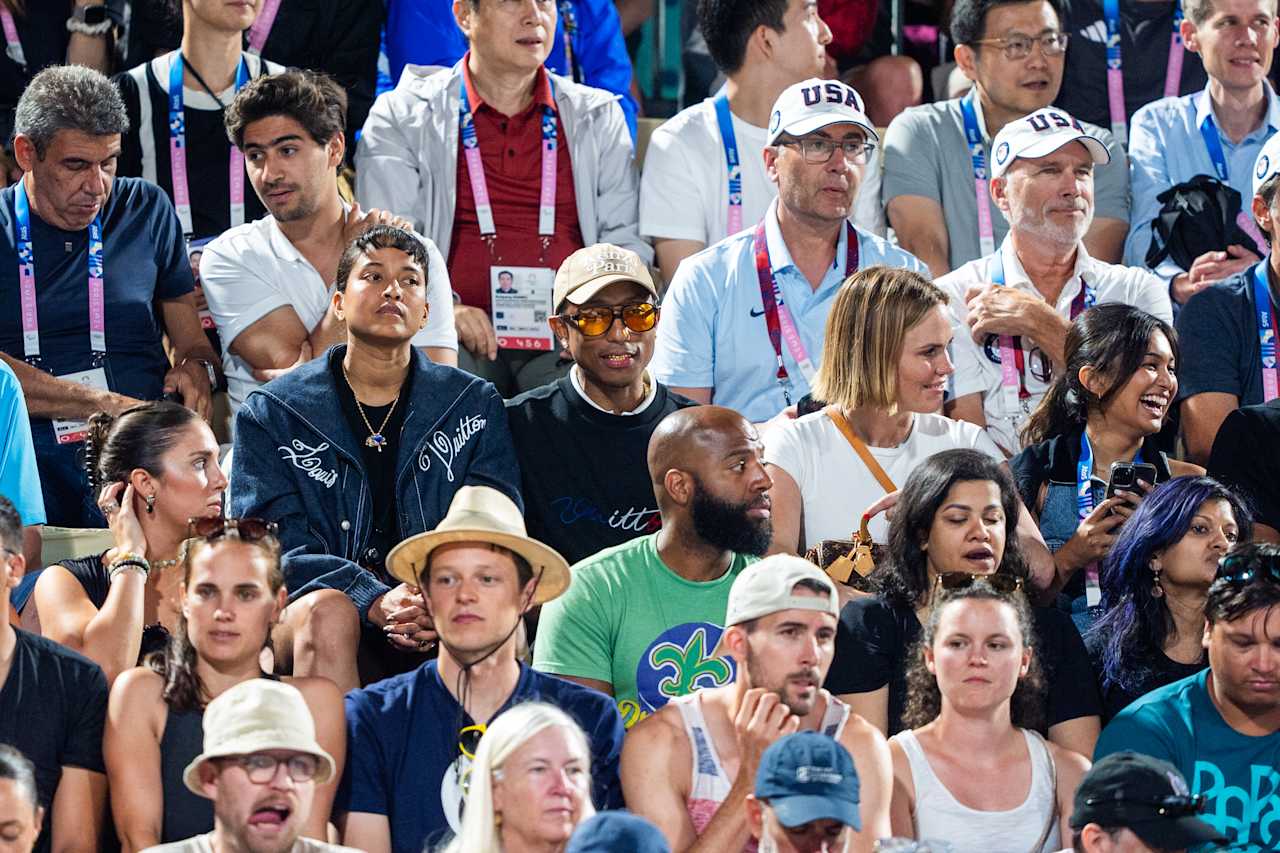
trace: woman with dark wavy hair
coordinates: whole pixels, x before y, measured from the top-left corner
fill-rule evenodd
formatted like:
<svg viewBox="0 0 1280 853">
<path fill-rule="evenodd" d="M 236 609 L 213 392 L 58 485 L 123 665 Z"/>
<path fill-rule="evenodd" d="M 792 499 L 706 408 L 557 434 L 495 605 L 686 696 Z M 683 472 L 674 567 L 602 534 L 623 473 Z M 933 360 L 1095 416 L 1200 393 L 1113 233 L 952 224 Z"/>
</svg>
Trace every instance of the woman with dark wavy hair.
<svg viewBox="0 0 1280 853">
<path fill-rule="evenodd" d="M 1212 478 L 1183 476 L 1172 479 L 1153 491 L 1124 525 L 1103 566 L 1101 577 L 1103 611 L 1085 637 L 1101 690 L 1104 723 L 1137 698 L 1158 687 L 1199 672 L 1209 664 L 1202 643 L 1205 604 L 1219 561 L 1237 542 L 1248 542 L 1252 536 L 1251 513 L 1236 494 Z"/>
<path fill-rule="evenodd" d="M 1085 591 L 1092 571 L 1112 547 L 1119 529 L 1149 488 L 1174 476 L 1205 473 L 1200 467 L 1167 457 L 1155 443 L 1177 395 L 1178 338 L 1171 326 L 1154 316 L 1124 303 L 1109 303 L 1086 310 L 1073 322 L 1065 341 L 1066 369 L 1059 373 L 1023 431 L 1027 447 L 1009 462 L 1023 500 L 1038 521 L 1040 532 L 1055 557 L 1055 587 L 1061 589 L 1083 625 L 1090 602 Z M 1112 463 L 1116 462 L 1147 463 L 1155 467 L 1155 480 L 1105 498 Z"/>
<path fill-rule="evenodd" d="M 1007 469 L 984 454 L 971 450 L 952 450 L 932 455 L 917 467 L 901 490 L 890 529 L 886 556 L 871 577 L 879 594 L 855 598 L 843 608 L 837 630 L 835 657 L 824 686 L 889 736 L 903 729 L 903 712 L 909 692 L 906 677 L 909 650 L 918 638 L 938 588 L 939 577 L 989 575 L 1026 580 L 1028 574 L 1016 531 L 1020 501 Z M 1047 735 L 1054 743 L 1088 756 L 1100 730 L 1100 707 L 1085 646 L 1066 613 L 1050 608 L 1033 608 L 1032 616 L 1039 643 L 1041 664 L 1048 674 Z"/>
<path fill-rule="evenodd" d="M 1030 610 L 1021 592 L 987 579 L 969 577 L 952 589 L 940 588 L 913 655 L 908 676 L 911 694 L 904 720 L 910 728 L 889 739 L 895 778 L 891 815 L 894 835 L 945 841 L 955 853 L 988 853 L 997 838 L 1000 850 L 1057 851 L 1070 832 L 1068 825 L 1076 787 L 1090 765 L 1083 756 L 1045 741 L 1037 732 L 1044 686 L 1037 662 Z"/>
</svg>

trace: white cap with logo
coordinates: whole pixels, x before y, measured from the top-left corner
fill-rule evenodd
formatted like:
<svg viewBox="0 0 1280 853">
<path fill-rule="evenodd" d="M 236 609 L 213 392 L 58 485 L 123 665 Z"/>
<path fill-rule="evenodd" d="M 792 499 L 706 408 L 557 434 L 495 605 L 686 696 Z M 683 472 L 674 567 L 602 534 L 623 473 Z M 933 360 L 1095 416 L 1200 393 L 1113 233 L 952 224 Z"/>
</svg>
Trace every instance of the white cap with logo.
<svg viewBox="0 0 1280 853">
<path fill-rule="evenodd" d="M 865 112 L 864 102 L 855 89 L 840 81 L 812 78 L 788 87 L 775 101 L 771 114 L 766 145 L 773 145 L 781 135 L 802 136 L 834 124 L 851 123 L 863 128 L 869 141 L 879 141 L 874 125 Z"/>
<path fill-rule="evenodd" d="M 1050 107 L 1041 109 L 1005 125 L 994 138 L 991 174 L 993 178 L 1001 177 L 1017 158 L 1032 159 L 1046 156 L 1073 142 L 1081 142 L 1090 153 L 1095 164 L 1109 164 L 1110 154 L 1103 142 L 1088 133 L 1078 121 L 1063 110 Z"/>
<path fill-rule="evenodd" d="M 1274 175 L 1280 172 L 1280 134 L 1273 134 L 1264 145 L 1255 161 L 1252 189 L 1254 196 L 1258 194 L 1263 184 Z M 1244 206 L 1247 212 L 1250 204 L 1246 203 Z"/>
</svg>

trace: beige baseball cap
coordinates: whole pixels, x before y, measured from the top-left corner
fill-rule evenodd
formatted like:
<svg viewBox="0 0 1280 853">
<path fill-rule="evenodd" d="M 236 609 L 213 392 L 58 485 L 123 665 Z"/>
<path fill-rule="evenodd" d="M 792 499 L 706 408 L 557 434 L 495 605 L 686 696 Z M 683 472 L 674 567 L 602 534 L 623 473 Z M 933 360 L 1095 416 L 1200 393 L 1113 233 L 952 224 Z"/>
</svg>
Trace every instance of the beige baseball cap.
<svg viewBox="0 0 1280 853">
<path fill-rule="evenodd" d="M 589 300 L 605 287 L 618 282 L 636 282 L 656 298 L 659 293 L 648 266 L 636 252 L 615 245 L 601 243 L 585 247 L 574 252 L 561 264 L 554 279 L 553 296 L 554 311 L 560 311 L 566 299 L 578 306 Z"/>
<path fill-rule="evenodd" d="M 828 613 L 838 619 L 840 610 L 839 597 L 833 581 L 819 568 L 805 559 L 789 554 L 774 554 L 752 564 L 741 571 L 735 579 L 729 593 L 724 626 L 726 628 L 786 610 L 804 610 Z M 793 589 L 802 581 L 813 581 L 826 590 L 827 595 L 796 594 Z M 713 654 L 717 656 L 724 654 L 723 635 Z"/>
</svg>

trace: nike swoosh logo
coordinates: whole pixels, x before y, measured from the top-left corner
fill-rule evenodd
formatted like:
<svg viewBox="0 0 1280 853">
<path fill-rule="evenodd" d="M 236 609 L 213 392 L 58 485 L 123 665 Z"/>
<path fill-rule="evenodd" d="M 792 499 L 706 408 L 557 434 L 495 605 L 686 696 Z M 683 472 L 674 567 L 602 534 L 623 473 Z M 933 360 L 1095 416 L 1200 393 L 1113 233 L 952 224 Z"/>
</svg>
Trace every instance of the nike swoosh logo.
<svg viewBox="0 0 1280 853">
<path fill-rule="evenodd" d="M 754 318 L 762 317 L 765 313 L 763 309 L 758 310 L 754 309 L 750 309 L 750 316 Z"/>
</svg>

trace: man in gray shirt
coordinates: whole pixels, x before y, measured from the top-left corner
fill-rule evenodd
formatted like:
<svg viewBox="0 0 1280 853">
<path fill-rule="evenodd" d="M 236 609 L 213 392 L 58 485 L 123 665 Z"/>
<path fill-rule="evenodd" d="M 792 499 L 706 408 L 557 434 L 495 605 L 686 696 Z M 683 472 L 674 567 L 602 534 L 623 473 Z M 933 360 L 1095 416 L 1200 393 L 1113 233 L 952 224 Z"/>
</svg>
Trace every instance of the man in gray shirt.
<svg viewBox="0 0 1280 853">
<path fill-rule="evenodd" d="M 991 254 L 1008 232 L 1007 218 L 990 202 L 988 185 L 992 139 L 1004 125 L 1053 103 L 1062 81 L 1067 36 L 1062 30 L 1055 0 L 957 0 L 950 19 L 957 63 L 974 87 L 966 97 L 910 108 L 893 120 L 884 137 L 883 197 L 890 222 L 902 247 L 927 263 L 935 279 L 975 258 Z M 1094 174 L 1096 217 L 1083 241 L 1091 257 L 1114 264 L 1120 260 L 1128 226 L 1129 196 L 1127 163 L 1123 150 L 1110 133 L 1087 123 L 1084 128 L 1105 142 L 1112 158 Z"/>
</svg>

